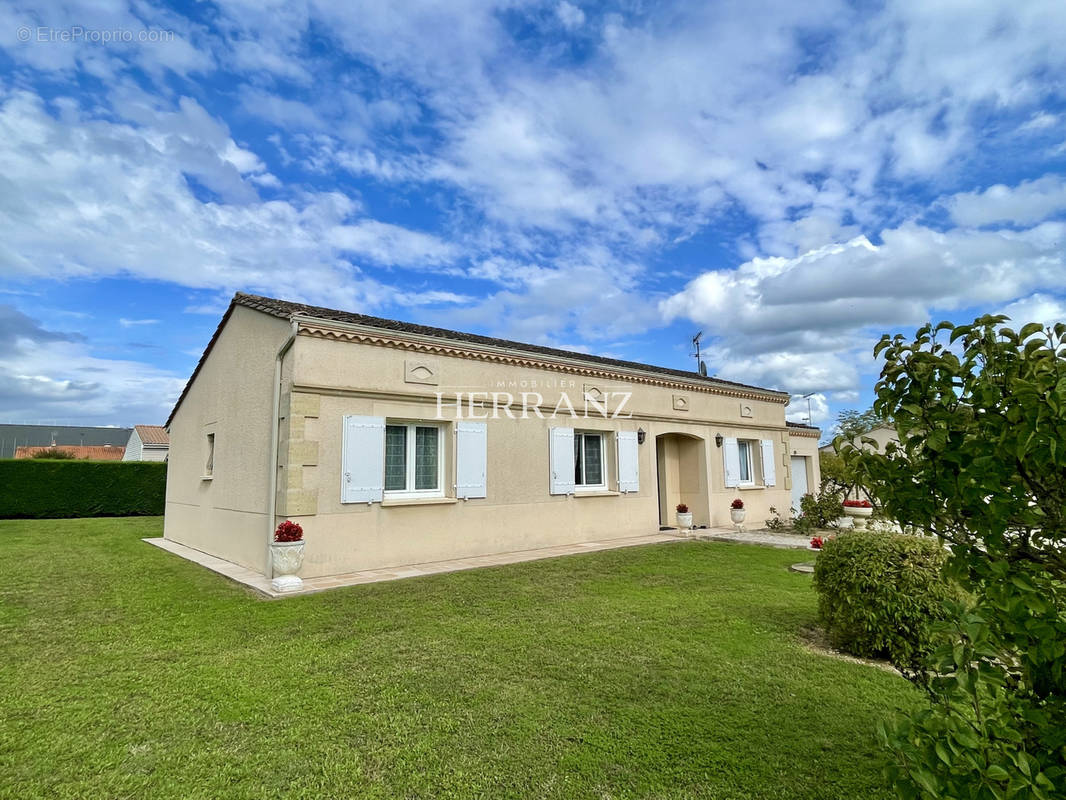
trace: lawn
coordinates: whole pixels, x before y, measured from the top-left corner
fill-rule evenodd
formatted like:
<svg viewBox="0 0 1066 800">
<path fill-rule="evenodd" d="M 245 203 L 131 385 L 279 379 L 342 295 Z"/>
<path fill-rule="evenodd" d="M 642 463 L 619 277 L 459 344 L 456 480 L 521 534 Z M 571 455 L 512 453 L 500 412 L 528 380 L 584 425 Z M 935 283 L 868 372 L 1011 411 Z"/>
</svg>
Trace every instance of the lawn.
<svg viewBox="0 0 1066 800">
<path fill-rule="evenodd" d="M 919 700 L 907 683 L 889 672 L 809 652 L 799 635 L 816 617 L 809 577 L 786 571 L 798 552 L 720 543 L 665 544 L 352 588 L 270 602 L 231 582 L 139 540 L 161 534 L 161 518 L 0 522 L 0 634 L 4 652 L 0 718 L 0 795 L 22 799 L 34 797 L 711 798 L 885 798 L 874 728 L 878 719 Z"/>
</svg>

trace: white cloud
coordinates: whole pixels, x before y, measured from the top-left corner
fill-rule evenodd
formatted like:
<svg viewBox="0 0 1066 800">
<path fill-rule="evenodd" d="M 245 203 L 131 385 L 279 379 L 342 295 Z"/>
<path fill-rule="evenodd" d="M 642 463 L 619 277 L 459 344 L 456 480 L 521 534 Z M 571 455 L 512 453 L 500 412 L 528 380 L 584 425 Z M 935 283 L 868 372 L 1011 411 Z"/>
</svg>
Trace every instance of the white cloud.
<svg viewBox="0 0 1066 800">
<path fill-rule="evenodd" d="M 736 269 L 705 272 L 659 306 L 666 319 L 687 317 L 718 337 L 717 345 L 709 351 L 709 360 L 722 376 L 802 393 L 851 391 L 858 386 L 861 376 L 874 368 L 870 354 L 873 332 L 925 323 L 936 311 L 1003 304 L 1041 289 L 1066 288 L 1066 257 L 1061 246 L 1066 224 L 1046 223 L 1026 230 L 979 231 L 961 228 L 943 234 L 910 222 L 881 233 L 882 245 L 874 246 L 866 237 L 817 249 L 793 258 L 755 258 Z M 1057 307 L 1040 295 L 1025 311 L 1050 313 Z"/>
<path fill-rule="evenodd" d="M 556 7 L 556 14 L 560 21 L 567 30 L 574 30 L 584 25 L 586 19 L 584 11 L 566 0 L 562 0 Z"/>
<path fill-rule="evenodd" d="M 831 415 L 826 395 L 821 393 L 814 393 L 809 398 L 802 395 L 792 395 L 786 409 L 786 419 L 791 422 L 810 424 L 818 426 L 830 419 Z"/>
<path fill-rule="evenodd" d="M 126 328 L 138 326 L 153 325 L 157 324 L 161 321 L 158 319 L 138 319 L 120 318 L 119 323 L 122 327 Z"/>
<path fill-rule="evenodd" d="M 438 263 L 454 255 L 455 248 L 431 236 L 359 217 L 360 205 L 340 192 L 299 192 L 287 200 L 261 201 L 250 179 L 262 174 L 257 156 L 235 144 L 228 131 L 193 101 L 181 101 L 175 110 L 164 110 L 129 97 L 120 105 L 138 125 L 94 119 L 67 105 L 62 122 L 51 115 L 37 96 L 24 92 L 0 96 L 0 174 L 6 188 L 0 193 L 0 225 L 6 232 L 0 244 L 0 271 L 13 278 L 130 276 L 228 292 L 240 288 L 351 308 L 371 309 L 400 296 L 397 290 L 365 275 L 342 254 L 348 250 L 365 254 L 382 263 Z M 219 194 L 221 201 L 202 201 L 191 188 L 187 175 Z"/>
<path fill-rule="evenodd" d="M 1010 326 L 1016 330 L 1031 322 L 1038 322 L 1046 327 L 1061 323 L 1066 323 L 1066 299 L 1038 292 L 1031 295 L 1017 300 L 1005 306 L 996 313 L 1005 314 L 1011 318 Z"/>
<path fill-rule="evenodd" d="M 981 226 L 996 223 L 1013 223 L 1019 225 L 1030 225 L 1066 210 L 1066 177 L 1049 174 L 1037 179 L 1022 182 L 1013 188 L 999 183 L 981 191 L 956 194 L 945 201 L 945 205 L 958 225 Z"/>
</svg>

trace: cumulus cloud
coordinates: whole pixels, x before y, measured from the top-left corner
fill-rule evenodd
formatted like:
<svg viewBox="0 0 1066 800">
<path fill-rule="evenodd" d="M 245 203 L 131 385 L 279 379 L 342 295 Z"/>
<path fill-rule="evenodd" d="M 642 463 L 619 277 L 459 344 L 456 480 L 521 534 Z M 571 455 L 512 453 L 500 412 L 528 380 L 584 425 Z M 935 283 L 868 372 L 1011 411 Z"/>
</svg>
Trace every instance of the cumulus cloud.
<svg viewBox="0 0 1066 800">
<path fill-rule="evenodd" d="M 362 253 L 383 264 L 441 262 L 455 255 L 456 249 L 434 237 L 361 217 L 359 203 L 338 191 L 302 192 L 287 200 L 261 200 L 247 177 L 263 172 L 257 156 L 236 145 L 228 131 L 194 102 L 181 101 L 169 112 L 131 101 L 124 107 L 137 124 L 94 119 L 68 106 L 61 121 L 52 115 L 42 100 L 27 91 L 0 97 L 0 225 L 6 233 L 0 244 L 0 269 L 11 278 L 130 276 L 228 292 L 241 288 L 354 308 L 374 308 L 398 296 L 397 289 L 371 277 L 344 256 L 347 251 Z M 218 198 L 200 198 L 196 184 L 215 190 Z"/>
<path fill-rule="evenodd" d="M 1041 288 L 1066 289 L 1066 256 L 1061 247 L 1066 224 L 1048 222 L 1022 231 L 958 229 L 941 233 L 911 222 L 882 232 L 880 246 L 861 236 L 847 243 L 825 246 L 793 258 L 771 257 L 752 259 L 734 270 L 708 271 L 659 304 L 665 318 L 686 317 L 718 335 L 717 348 L 708 352 L 722 377 L 741 378 L 800 393 L 846 391 L 858 385 L 861 367 L 872 368 L 871 339 L 877 331 L 920 324 L 938 312 L 980 305 L 1003 304 Z M 1013 306 L 1015 313 L 1052 315 L 1058 308 L 1049 298 L 1036 294 L 1025 304 Z"/>
<path fill-rule="evenodd" d="M 1030 225 L 1066 210 L 1066 179 L 1059 175 L 1046 175 L 1035 180 L 1023 181 L 1013 188 L 1002 184 L 995 184 L 982 191 L 955 194 L 944 203 L 954 219 L 959 225 L 980 226 L 996 223 L 1013 223 L 1019 225 Z"/>
</svg>

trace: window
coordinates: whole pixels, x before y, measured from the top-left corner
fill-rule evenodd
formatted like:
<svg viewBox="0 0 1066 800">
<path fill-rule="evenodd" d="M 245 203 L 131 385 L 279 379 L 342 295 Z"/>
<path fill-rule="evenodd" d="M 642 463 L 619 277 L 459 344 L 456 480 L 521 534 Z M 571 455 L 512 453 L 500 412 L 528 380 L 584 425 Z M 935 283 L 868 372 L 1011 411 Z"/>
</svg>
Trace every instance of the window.
<svg viewBox="0 0 1066 800">
<path fill-rule="evenodd" d="M 602 433 L 591 433 L 575 432 L 574 441 L 575 486 L 579 488 L 605 488 L 606 482 L 604 456 L 603 437 Z"/>
<path fill-rule="evenodd" d="M 751 454 L 753 441 L 745 440 L 738 440 L 739 458 L 739 478 L 741 484 L 749 484 L 753 483 L 752 455 Z"/>
<path fill-rule="evenodd" d="M 213 476 L 213 467 L 214 453 L 215 437 L 215 433 L 208 433 L 206 436 L 206 456 L 204 472 L 204 477 Z"/>
<path fill-rule="evenodd" d="M 384 491 L 393 496 L 443 496 L 443 460 L 441 452 L 441 426 L 415 423 L 390 423 L 385 426 L 385 458 Z"/>
</svg>

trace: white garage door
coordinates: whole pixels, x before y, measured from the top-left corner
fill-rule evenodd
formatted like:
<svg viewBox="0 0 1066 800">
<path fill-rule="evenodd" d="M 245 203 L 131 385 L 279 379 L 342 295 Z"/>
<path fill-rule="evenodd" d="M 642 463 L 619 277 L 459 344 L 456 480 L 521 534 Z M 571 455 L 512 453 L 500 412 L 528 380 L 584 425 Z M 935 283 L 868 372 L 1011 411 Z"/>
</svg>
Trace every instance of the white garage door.
<svg viewBox="0 0 1066 800">
<path fill-rule="evenodd" d="M 792 507 L 794 512 L 798 512 L 800 508 L 800 501 L 803 495 L 809 492 L 808 486 L 807 467 L 807 457 L 797 456 L 792 456 L 791 461 L 792 493 Z"/>
</svg>

